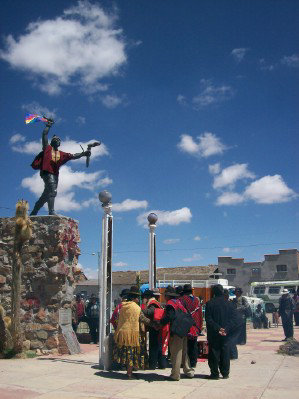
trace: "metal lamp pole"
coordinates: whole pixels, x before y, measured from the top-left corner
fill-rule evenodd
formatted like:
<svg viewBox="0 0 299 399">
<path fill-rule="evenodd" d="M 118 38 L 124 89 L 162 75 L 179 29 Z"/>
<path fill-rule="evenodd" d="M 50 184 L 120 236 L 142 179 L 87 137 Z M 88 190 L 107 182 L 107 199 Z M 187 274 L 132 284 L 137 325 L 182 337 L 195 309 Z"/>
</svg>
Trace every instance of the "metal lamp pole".
<svg viewBox="0 0 299 399">
<path fill-rule="evenodd" d="M 113 226 L 112 207 L 111 203 L 112 195 L 107 191 L 105 190 L 99 193 L 99 199 L 102 203 L 102 207 L 104 212 L 102 219 L 102 230 L 101 253 L 101 260 L 99 270 L 99 299 L 100 303 L 99 328 L 99 368 L 105 370 L 108 368 L 109 360 L 108 345 L 109 347 L 109 335 L 111 331 L 110 322 L 112 307 L 112 232 Z"/>
<path fill-rule="evenodd" d="M 149 223 L 149 288 L 151 289 L 156 288 L 156 235 L 155 233 L 156 223 L 158 219 L 157 215 L 154 213 L 150 213 L 147 218 Z"/>
</svg>

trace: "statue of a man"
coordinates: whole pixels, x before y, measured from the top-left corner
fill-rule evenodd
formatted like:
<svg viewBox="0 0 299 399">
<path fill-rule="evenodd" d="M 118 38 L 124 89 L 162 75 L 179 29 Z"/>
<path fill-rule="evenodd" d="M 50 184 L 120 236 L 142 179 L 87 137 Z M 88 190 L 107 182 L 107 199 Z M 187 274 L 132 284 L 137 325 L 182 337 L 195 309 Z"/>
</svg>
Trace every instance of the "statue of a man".
<svg viewBox="0 0 299 399">
<path fill-rule="evenodd" d="M 43 150 L 40 168 L 40 175 L 44 182 L 44 190 L 41 196 L 36 203 L 30 215 L 32 216 L 36 215 L 42 206 L 47 202 L 48 206 L 49 215 L 55 215 L 54 204 L 57 193 L 58 180 L 59 176 L 59 168 L 69 160 L 78 159 L 84 156 L 90 156 L 90 151 L 85 151 L 75 154 L 66 153 L 57 149 L 61 145 L 61 141 L 59 137 L 54 134 L 49 145 L 48 140 L 48 132 L 54 121 L 48 118 L 48 120 L 42 134 L 42 142 Z"/>
</svg>

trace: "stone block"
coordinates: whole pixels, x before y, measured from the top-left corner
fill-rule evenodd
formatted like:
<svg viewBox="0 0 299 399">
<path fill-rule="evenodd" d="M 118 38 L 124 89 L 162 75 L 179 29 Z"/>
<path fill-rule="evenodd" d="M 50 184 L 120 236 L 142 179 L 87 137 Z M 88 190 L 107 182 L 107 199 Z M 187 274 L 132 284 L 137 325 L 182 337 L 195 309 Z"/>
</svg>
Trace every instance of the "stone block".
<svg viewBox="0 0 299 399">
<path fill-rule="evenodd" d="M 40 341 L 36 340 L 32 340 L 30 343 L 30 349 L 40 349 L 44 347 L 44 343 Z"/>
<path fill-rule="evenodd" d="M 47 340 L 48 336 L 48 333 L 44 330 L 40 330 L 36 332 L 36 335 L 38 339 L 43 340 Z"/>
<path fill-rule="evenodd" d="M 45 344 L 48 349 L 53 349 L 58 347 L 58 337 L 56 336 L 51 336 L 46 340 Z"/>
<path fill-rule="evenodd" d="M 0 284 L 5 284 L 6 282 L 6 277 L 2 275 L 0 275 Z"/>
</svg>

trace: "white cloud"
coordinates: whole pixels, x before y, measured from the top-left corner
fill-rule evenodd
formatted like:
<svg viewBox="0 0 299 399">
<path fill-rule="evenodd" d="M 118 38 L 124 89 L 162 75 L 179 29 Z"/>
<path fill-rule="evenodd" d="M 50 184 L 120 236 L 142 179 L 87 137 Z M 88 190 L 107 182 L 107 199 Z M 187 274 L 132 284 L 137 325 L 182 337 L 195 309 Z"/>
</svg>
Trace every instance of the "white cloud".
<svg viewBox="0 0 299 399">
<path fill-rule="evenodd" d="M 15 39 L 12 35 L 6 36 L 6 48 L 0 52 L 0 57 L 8 62 L 14 68 L 30 73 L 30 77 L 36 77 L 36 86 L 51 94 L 58 94 L 62 86 L 73 84 L 77 84 L 84 88 L 94 87 L 99 80 L 117 74 L 122 65 L 126 63 L 125 43 L 122 30 L 115 28 L 116 16 L 106 12 L 97 4 L 93 4 L 88 1 L 79 1 L 76 5 L 64 10 L 64 14 L 53 19 L 38 20 L 29 24 L 24 34 Z"/>
<path fill-rule="evenodd" d="M 248 169 L 248 165 L 244 163 L 245 164 L 238 164 L 232 165 L 222 170 L 220 174 L 214 177 L 213 189 L 217 189 L 222 188 L 226 186 L 231 186 L 229 187 L 233 188 L 235 184 L 238 180 L 248 179 L 252 179 L 255 177 L 254 173 L 250 172 Z"/>
<path fill-rule="evenodd" d="M 186 207 L 176 210 L 172 211 L 154 210 L 144 213 L 138 216 L 137 219 L 138 224 L 141 225 L 146 228 L 148 225 L 147 217 L 149 213 L 154 213 L 158 216 L 158 220 L 157 224 L 160 225 L 178 225 L 181 223 L 188 223 L 191 221 L 192 215 L 190 209 Z"/>
<path fill-rule="evenodd" d="M 177 102 L 182 105 L 186 105 L 187 103 L 186 101 L 186 97 L 180 94 L 177 96 Z"/>
<path fill-rule="evenodd" d="M 16 134 L 12 136 L 11 137 L 9 141 L 10 144 L 14 144 L 20 142 L 24 142 L 26 139 L 26 137 L 20 134 Z"/>
<path fill-rule="evenodd" d="M 249 50 L 248 48 L 236 48 L 232 50 L 231 54 L 237 63 L 240 63 L 244 58 L 246 54 Z"/>
<path fill-rule="evenodd" d="M 245 190 L 244 194 L 246 198 L 262 204 L 269 204 L 276 203 L 287 202 L 297 197 L 296 193 L 292 189 L 288 188 L 286 184 L 280 175 L 275 175 L 271 176 L 267 175 L 251 183 Z"/>
<path fill-rule="evenodd" d="M 239 248 L 234 248 L 224 247 L 223 250 L 224 253 L 234 253 L 239 252 Z"/>
<path fill-rule="evenodd" d="M 193 257 L 183 258 L 182 261 L 187 263 L 195 261 L 202 259 L 202 256 L 199 254 L 196 253 L 191 256 Z"/>
<path fill-rule="evenodd" d="M 180 242 L 180 239 L 178 238 L 173 238 L 171 239 L 167 239 L 163 240 L 163 243 L 167 245 L 175 244 L 176 243 Z"/>
<path fill-rule="evenodd" d="M 196 241 L 200 241 L 201 239 L 202 238 L 198 235 L 194 237 L 195 242 Z"/>
<path fill-rule="evenodd" d="M 101 177 L 104 173 L 104 171 L 99 171 L 92 173 L 73 171 L 71 167 L 65 165 L 60 168 L 58 191 L 55 203 L 55 207 L 56 211 L 62 211 L 79 210 L 87 206 L 85 200 L 81 203 L 76 200 L 74 190 L 75 188 L 86 189 L 92 191 L 97 188 L 101 187 Z M 39 171 L 32 176 L 23 179 L 21 185 L 29 190 L 38 197 L 40 196 L 44 188 L 43 180 L 39 177 Z"/>
<path fill-rule="evenodd" d="M 87 278 L 90 279 L 97 279 L 98 277 L 98 270 L 90 268 L 83 268 L 83 271 Z"/>
<path fill-rule="evenodd" d="M 148 202 L 145 200 L 140 201 L 138 200 L 127 199 L 120 203 L 112 203 L 112 211 L 115 212 L 124 212 L 133 210 L 138 209 L 146 209 L 148 206 Z"/>
<path fill-rule="evenodd" d="M 234 91 L 232 87 L 228 85 L 224 85 L 218 86 L 214 85 L 210 80 L 202 79 L 201 82 L 202 89 L 200 93 L 192 99 L 192 103 L 194 108 L 198 110 L 212 105 L 216 105 L 232 98 L 234 94 Z"/>
<path fill-rule="evenodd" d="M 212 174 L 218 174 L 220 171 L 220 163 L 217 163 L 209 165 L 209 173 Z"/>
<path fill-rule="evenodd" d="M 281 59 L 281 63 L 289 67 L 293 67 L 295 68 L 299 67 L 299 54 L 294 54 L 290 56 L 285 56 Z"/>
<path fill-rule="evenodd" d="M 116 95 L 110 94 L 108 94 L 99 98 L 102 104 L 106 107 L 110 109 L 116 108 L 119 105 L 123 103 L 123 98 Z"/>
<path fill-rule="evenodd" d="M 267 63 L 264 58 L 263 58 L 259 60 L 260 69 L 262 70 L 269 71 L 273 71 L 275 67 L 275 65 Z"/>
<path fill-rule="evenodd" d="M 24 142 L 23 140 L 18 140 L 20 141 L 14 142 L 18 145 L 12 145 L 11 147 L 13 151 L 26 154 L 37 155 L 41 150 L 42 152 L 42 145 L 41 141 Z"/>
<path fill-rule="evenodd" d="M 244 202 L 244 196 L 241 194 L 240 194 L 233 192 L 224 192 L 217 198 L 216 205 L 235 205 Z"/>
<path fill-rule="evenodd" d="M 232 191 L 222 193 L 217 199 L 216 204 L 219 205 L 234 205 L 239 204 L 243 202 L 251 200 L 257 203 L 262 204 L 266 204 L 281 203 L 290 201 L 298 197 L 298 196 L 292 189 L 288 188 L 286 184 L 280 175 L 276 175 L 272 176 L 265 176 L 253 182 L 245 188 L 244 192 L 240 194 Z"/>
<path fill-rule="evenodd" d="M 42 105 L 35 101 L 32 102 L 27 104 L 24 104 L 21 106 L 22 110 L 26 112 L 27 113 L 31 113 L 41 115 L 45 115 L 46 117 L 51 118 L 56 122 L 58 122 L 60 119 L 57 118 L 56 109 L 52 110 Z"/>
<path fill-rule="evenodd" d="M 181 139 L 177 146 L 181 151 L 194 155 L 206 158 L 210 156 L 218 154 L 222 154 L 226 148 L 226 147 L 216 135 L 212 133 L 208 132 L 204 132 L 204 133 L 200 135 L 194 140 L 192 136 L 185 134 L 181 135 Z"/>
<path fill-rule="evenodd" d="M 24 142 L 23 138 L 22 140 L 16 141 L 14 142 L 20 144 L 16 145 L 12 145 L 12 150 L 16 152 L 28 154 L 37 155 L 42 149 L 42 145 L 41 141 Z M 72 154 L 76 153 L 80 153 L 82 150 L 80 145 L 86 150 L 88 145 L 98 140 L 93 139 L 85 142 L 71 140 L 68 138 L 65 140 L 63 140 L 59 149 L 65 152 L 72 153 Z M 99 146 L 91 148 L 92 155 L 91 156 L 91 161 L 92 161 L 102 156 L 110 154 L 109 153 L 107 148 L 103 143 Z M 85 163 L 86 159 L 87 158 L 83 157 L 73 162 Z M 13 143 L 14 139 L 9 143 Z M 49 143 L 51 139 L 49 136 Z"/>
<path fill-rule="evenodd" d="M 78 116 L 76 119 L 76 122 L 83 125 L 84 124 L 86 123 L 86 118 L 82 116 Z"/>
<path fill-rule="evenodd" d="M 112 264 L 114 265 L 112 266 L 119 267 L 124 267 L 128 265 L 127 263 L 120 261 Z"/>
</svg>

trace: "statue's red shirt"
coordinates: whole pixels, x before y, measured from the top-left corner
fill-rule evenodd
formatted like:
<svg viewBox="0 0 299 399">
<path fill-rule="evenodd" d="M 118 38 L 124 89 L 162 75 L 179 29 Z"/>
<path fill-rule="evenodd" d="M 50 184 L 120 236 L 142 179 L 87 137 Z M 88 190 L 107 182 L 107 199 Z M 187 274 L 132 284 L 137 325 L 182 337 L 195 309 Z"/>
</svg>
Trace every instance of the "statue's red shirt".
<svg viewBox="0 0 299 399">
<path fill-rule="evenodd" d="M 73 158 L 73 154 L 62 152 L 64 151 L 55 151 L 53 147 L 51 145 L 47 145 L 47 146 L 44 150 L 42 167 L 41 170 L 44 171 L 57 175 L 59 175 L 59 168 L 68 161 L 72 159 Z"/>
</svg>

